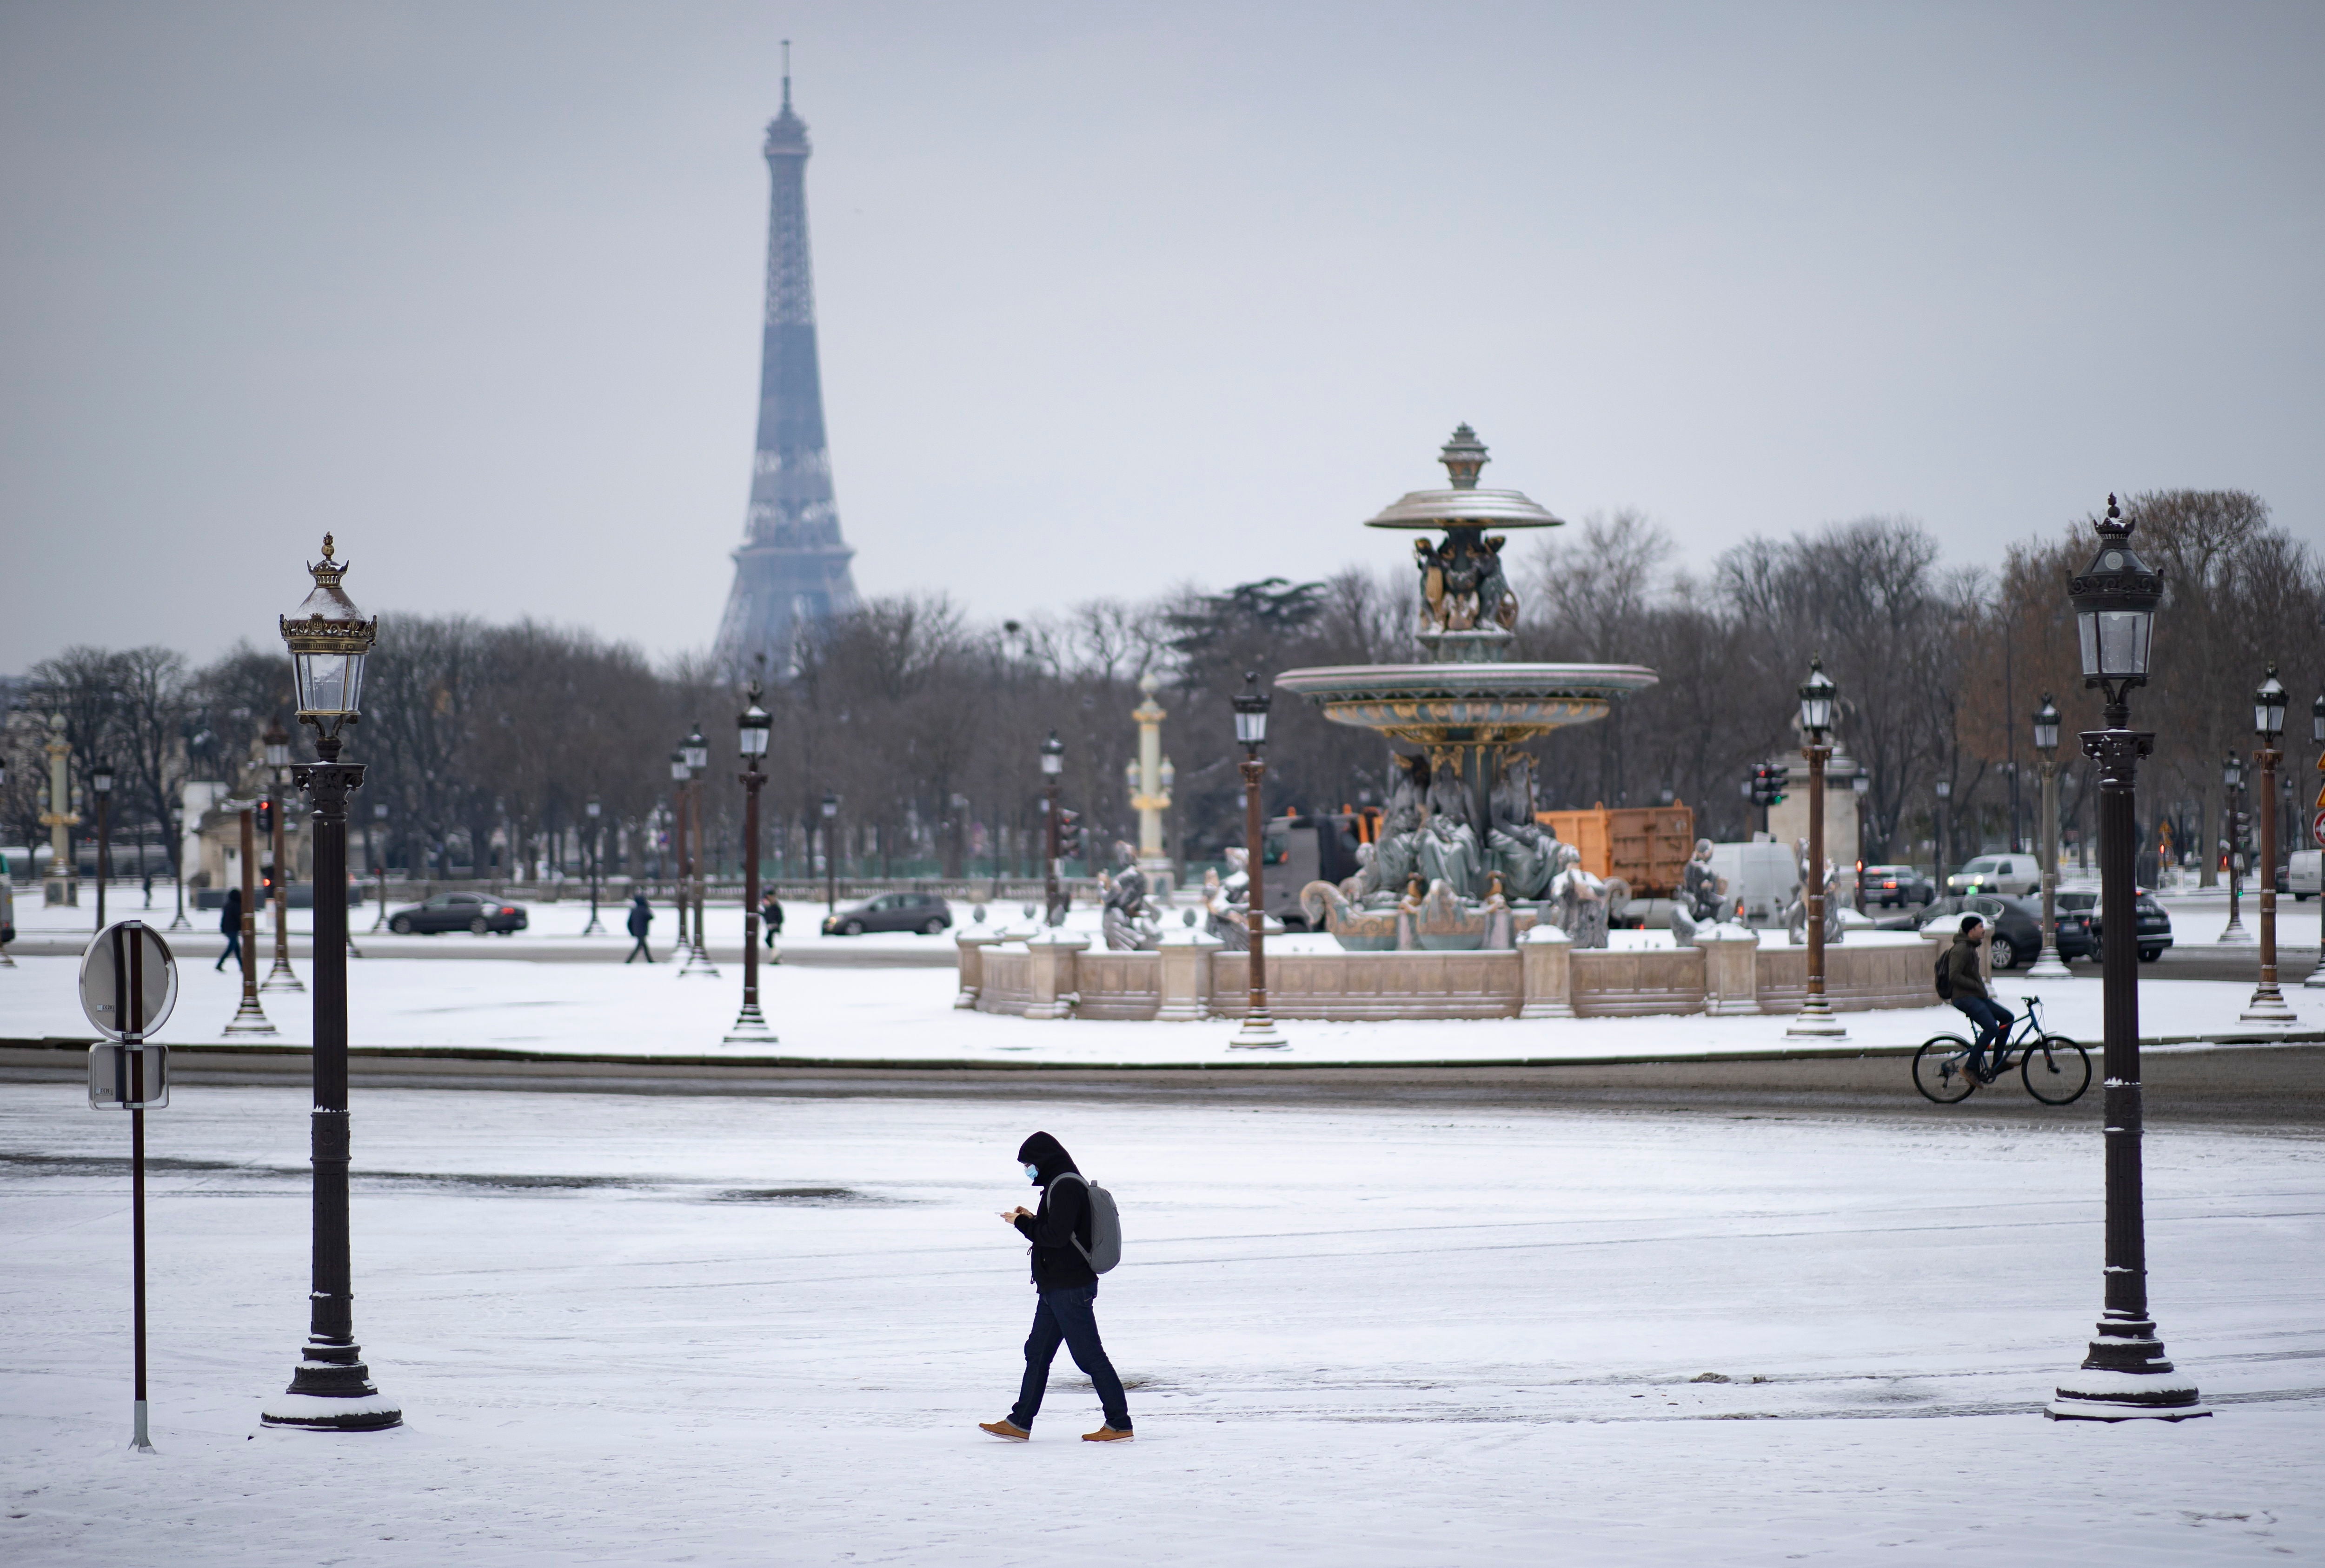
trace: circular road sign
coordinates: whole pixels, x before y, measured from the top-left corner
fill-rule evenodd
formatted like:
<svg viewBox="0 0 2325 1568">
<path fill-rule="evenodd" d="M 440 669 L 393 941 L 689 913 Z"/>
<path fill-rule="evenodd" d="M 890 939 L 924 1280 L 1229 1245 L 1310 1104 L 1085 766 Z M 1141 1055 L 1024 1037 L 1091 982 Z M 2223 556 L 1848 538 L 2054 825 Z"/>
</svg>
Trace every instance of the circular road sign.
<svg viewBox="0 0 2325 1568">
<path fill-rule="evenodd" d="M 97 933 L 83 955 L 79 972 L 79 994 L 85 1014 L 93 1027 L 111 1040 L 146 1036 L 161 1028 L 172 1011 L 177 993 L 177 974 L 171 953 L 160 934 L 137 920 L 118 921 Z"/>
<path fill-rule="evenodd" d="M 2325 847 L 2325 810 L 2320 810 L 2316 815 L 2312 823 L 2312 839 L 2321 847 Z"/>
</svg>

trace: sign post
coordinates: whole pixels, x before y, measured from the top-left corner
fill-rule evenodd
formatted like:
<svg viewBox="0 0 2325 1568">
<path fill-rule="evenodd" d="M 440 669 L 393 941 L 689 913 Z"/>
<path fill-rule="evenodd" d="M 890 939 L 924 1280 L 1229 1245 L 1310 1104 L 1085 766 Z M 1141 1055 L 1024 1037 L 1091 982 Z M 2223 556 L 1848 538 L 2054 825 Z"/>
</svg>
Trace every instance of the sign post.
<svg viewBox="0 0 2325 1568">
<path fill-rule="evenodd" d="M 167 1020 L 176 1000 L 177 979 L 173 957 L 162 936 L 137 920 L 125 920 L 101 929 L 84 954 L 79 970 L 79 992 L 86 1017 L 107 1041 L 90 1047 L 89 1094 L 91 1108 L 125 1108 L 132 1117 L 134 1393 L 132 1449 L 153 1453 L 148 1434 L 144 1113 L 168 1105 L 168 1047 L 147 1044 L 143 1038 Z"/>
</svg>

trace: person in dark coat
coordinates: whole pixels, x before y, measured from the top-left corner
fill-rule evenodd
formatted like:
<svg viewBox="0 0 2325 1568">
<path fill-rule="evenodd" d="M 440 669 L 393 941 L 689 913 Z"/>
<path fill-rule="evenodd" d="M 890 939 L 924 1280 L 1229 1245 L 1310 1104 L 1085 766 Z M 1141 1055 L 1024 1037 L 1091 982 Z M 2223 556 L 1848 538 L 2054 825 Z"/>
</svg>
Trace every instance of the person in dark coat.
<svg viewBox="0 0 2325 1568">
<path fill-rule="evenodd" d="M 227 947 L 213 969 L 222 970 L 230 959 L 239 964 L 241 955 L 242 892 L 239 886 L 233 886 L 228 889 L 222 910 L 220 929 L 227 938 Z"/>
<path fill-rule="evenodd" d="M 1086 1183 L 1057 1179 L 1079 1169 L 1069 1154 L 1052 1136 L 1037 1130 L 1022 1144 L 1017 1158 L 1042 1194 L 1037 1212 L 1020 1207 L 1000 1215 L 1030 1241 L 1032 1280 L 1038 1294 L 1033 1328 L 1024 1348 L 1026 1366 L 1017 1402 L 1001 1421 L 979 1424 L 982 1430 L 1009 1441 L 1026 1441 L 1043 1399 L 1050 1367 L 1061 1342 L 1093 1385 L 1102 1405 L 1104 1425 L 1083 1435 L 1086 1442 L 1127 1441 L 1134 1435 L 1123 1386 L 1100 1341 L 1093 1310 L 1098 1282 L 1082 1250 L 1092 1241 L 1092 1218 Z"/>
<path fill-rule="evenodd" d="M 770 889 L 763 893 L 761 900 L 761 917 L 764 945 L 771 950 L 774 947 L 777 936 L 782 932 L 783 918 L 783 909 L 774 890 Z"/>
<path fill-rule="evenodd" d="M 1980 917 L 1975 914 L 1964 915 L 1947 959 L 1951 1004 L 1978 1025 L 1979 1032 L 1972 1045 L 1969 1069 L 1981 1082 L 1990 1082 L 1985 1054 L 1991 1048 L 1998 1060 L 2003 1042 L 2015 1020 L 2015 1015 L 1993 999 L 1981 972 L 1979 949 L 1991 934 Z"/>
<path fill-rule="evenodd" d="M 647 940 L 653 917 L 650 904 L 643 892 L 635 892 L 627 918 L 626 928 L 635 940 L 633 948 L 625 960 L 625 964 L 642 956 L 650 964 L 653 962 Z"/>
</svg>

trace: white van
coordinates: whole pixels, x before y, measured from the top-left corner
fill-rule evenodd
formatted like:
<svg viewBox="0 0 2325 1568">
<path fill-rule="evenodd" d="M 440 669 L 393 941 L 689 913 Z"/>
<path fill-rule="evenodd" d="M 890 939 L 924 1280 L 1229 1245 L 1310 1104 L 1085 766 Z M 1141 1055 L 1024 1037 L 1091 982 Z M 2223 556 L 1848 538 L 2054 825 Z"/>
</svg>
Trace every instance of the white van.
<svg viewBox="0 0 2325 1568">
<path fill-rule="evenodd" d="M 1955 895 L 1994 893 L 2008 896 L 2034 896 L 2040 893 L 2041 877 L 2037 857 L 2027 854 L 2005 853 L 1982 855 L 1972 859 L 1947 879 L 1946 892 Z"/>
<path fill-rule="evenodd" d="M 1715 843 L 1709 864 L 1722 884 L 1723 918 L 1735 919 L 1737 900 L 1743 900 L 1742 923 L 1757 928 L 1780 926 L 1800 887 L 1799 868 L 1792 848 L 1775 842 Z"/>
<path fill-rule="evenodd" d="M 2325 891 L 2325 850 L 2293 851 L 2288 859 L 2285 880 L 2280 890 L 2290 893 L 2298 902 Z"/>
</svg>

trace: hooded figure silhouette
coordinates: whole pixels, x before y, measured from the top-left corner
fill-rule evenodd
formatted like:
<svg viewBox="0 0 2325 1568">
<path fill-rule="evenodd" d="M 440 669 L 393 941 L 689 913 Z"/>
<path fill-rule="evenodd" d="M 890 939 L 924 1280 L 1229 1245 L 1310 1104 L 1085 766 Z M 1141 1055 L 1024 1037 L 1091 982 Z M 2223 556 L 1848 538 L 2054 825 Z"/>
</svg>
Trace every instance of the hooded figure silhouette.
<svg viewBox="0 0 2325 1568">
<path fill-rule="evenodd" d="M 1080 1174 L 1069 1152 L 1049 1133 L 1037 1131 L 1022 1143 L 1017 1158 L 1043 1193 L 1038 1210 L 1028 1213 L 1023 1207 L 1002 1216 L 1029 1241 L 1032 1279 L 1038 1295 L 1033 1326 L 1024 1348 L 1026 1365 L 1017 1402 L 1004 1420 L 979 1425 L 984 1431 L 1012 1441 L 1025 1441 L 1043 1400 L 1050 1367 L 1061 1342 L 1093 1384 L 1106 1418 L 1099 1431 L 1084 1434 L 1086 1441 L 1120 1441 L 1134 1434 L 1123 1387 L 1100 1341 L 1093 1310 L 1098 1282 L 1080 1250 L 1091 1241 L 1092 1222 L 1086 1182 L 1058 1178 Z"/>
</svg>

